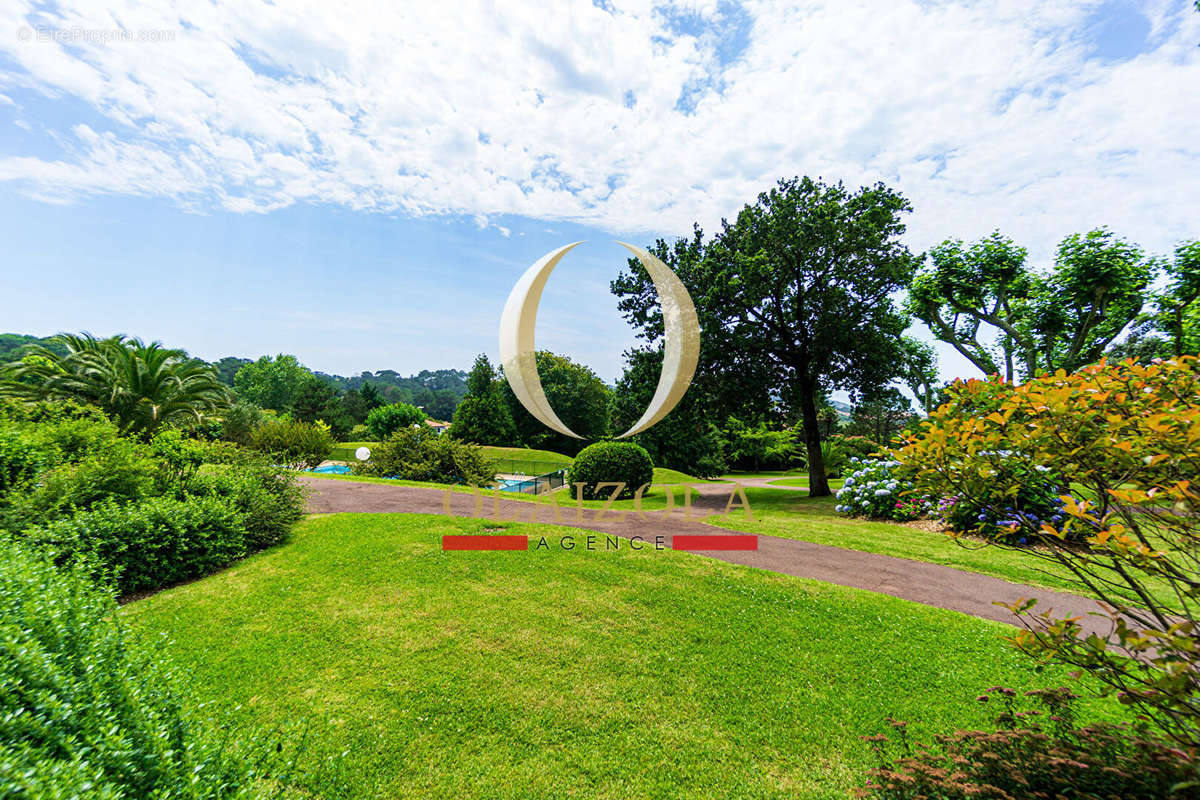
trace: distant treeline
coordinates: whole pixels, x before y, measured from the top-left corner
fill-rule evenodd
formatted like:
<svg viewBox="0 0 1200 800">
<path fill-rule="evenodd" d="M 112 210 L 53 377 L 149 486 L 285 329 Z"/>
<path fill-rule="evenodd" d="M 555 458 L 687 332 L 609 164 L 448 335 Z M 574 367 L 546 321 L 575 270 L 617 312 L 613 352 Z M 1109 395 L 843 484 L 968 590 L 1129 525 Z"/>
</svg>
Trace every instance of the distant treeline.
<svg viewBox="0 0 1200 800">
<path fill-rule="evenodd" d="M 331 384 L 340 392 L 360 389 L 369 382 L 388 403 L 403 402 L 422 407 L 431 418 L 446 420 L 451 418 L 458 403 L 466 391 L 466 371 L 450 369 L 424 370 L 414 375 L 403 376 L 392 370 L 367 372 L 351 377 L 314 372 L 315 376 Z M 17 360 L 26 345 L 39 344 L 58 351 L 63 349 L 49 338 L 4 332 L 0 337 L 0 364 Z M 234 387 L 234 377 L 239 369 L 250 363 L 250 359 L 228 356 L 212 362 L 220 380 L 230 387 Z"/>
</svg>

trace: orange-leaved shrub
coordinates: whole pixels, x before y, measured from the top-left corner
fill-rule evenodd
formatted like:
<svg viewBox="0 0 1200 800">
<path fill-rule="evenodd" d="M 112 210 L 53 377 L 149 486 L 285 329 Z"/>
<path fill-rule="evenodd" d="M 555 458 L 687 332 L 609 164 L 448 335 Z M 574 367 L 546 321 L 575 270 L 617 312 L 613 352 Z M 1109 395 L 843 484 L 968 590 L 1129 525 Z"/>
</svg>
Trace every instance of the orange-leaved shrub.
<svg viewBox="0 0 1200 800">
<path fill-rule="evenodd" d="M 999 546 L 1026 539 L 1030 556 L 1056 562 L 1077 592 L 1096 598 L 1112 622 L 1107 635 L 1084 634 L 1078 619 L 1060 618 L 1027 600 L 1012 605 L 1026 627 L 1014 639 L 1019 648 L 1037 657 L 1080 667 L 1096 677 L 1136 712 L 1182 745 L 1200 746 L 1200 391 L 1200 366 L 1193 356 L 1149 364 L 1099 362 L 1070 375 L 1060 371 L 1014 386 L 997 379 L 959 383 L 948 392 L 948 398 L 893 454 L 920 492 L 978 505 L 1003 523 L 992 536 Z M 1057 475 L 1064 487 L 1060 520 L 1005 512 L 1004 506 L 1028 490 L 1029 475 Z"/>
</svg>

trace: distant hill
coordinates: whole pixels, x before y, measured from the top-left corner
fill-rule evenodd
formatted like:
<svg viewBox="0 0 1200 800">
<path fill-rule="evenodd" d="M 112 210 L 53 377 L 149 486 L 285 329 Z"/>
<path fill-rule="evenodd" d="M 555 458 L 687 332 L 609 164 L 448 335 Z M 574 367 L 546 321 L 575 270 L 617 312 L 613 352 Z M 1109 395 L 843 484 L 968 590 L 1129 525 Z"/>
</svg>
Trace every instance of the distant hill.
<svg viewBox="0 0 1200 800">
<path fill-rule="evenodd" d="M 6 363 L 20 359 L 20 350 L 27 345 L 38 344 L 49 347 L 57 352 L 62 352 L 62 347 L 50 343 L 49 337 L 38 337 L 30 335 L 10 333 L 2 333 L 0 337 L 0 363 Z"/>
</svg>

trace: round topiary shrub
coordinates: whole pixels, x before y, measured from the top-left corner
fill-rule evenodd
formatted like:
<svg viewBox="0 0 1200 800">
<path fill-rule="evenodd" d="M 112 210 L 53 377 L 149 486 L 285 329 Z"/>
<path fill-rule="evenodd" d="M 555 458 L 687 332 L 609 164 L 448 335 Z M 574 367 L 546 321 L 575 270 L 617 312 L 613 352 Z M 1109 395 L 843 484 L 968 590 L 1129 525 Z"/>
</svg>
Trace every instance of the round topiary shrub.
<svg viewBox="0 0 1200 800">
<path fill-rule="evenodd" d="M 572 497 L 576 494 L 575 484 L 584 482 L 583 499 L 608 498 L 613 487 L 606 487 L 597 495 L 597 484 L 623 482 L 625 487 L 619 495 L 620 499 L 632 498 L 639 487 L 650 484 L 653 477 L 653 463 L 649 454 L 643 447 L 629 442 L 606 441 L 594 444 L 585 448 L 577 455 L 568 471 L 567 481 L 571 486 Z"/>
</svg>

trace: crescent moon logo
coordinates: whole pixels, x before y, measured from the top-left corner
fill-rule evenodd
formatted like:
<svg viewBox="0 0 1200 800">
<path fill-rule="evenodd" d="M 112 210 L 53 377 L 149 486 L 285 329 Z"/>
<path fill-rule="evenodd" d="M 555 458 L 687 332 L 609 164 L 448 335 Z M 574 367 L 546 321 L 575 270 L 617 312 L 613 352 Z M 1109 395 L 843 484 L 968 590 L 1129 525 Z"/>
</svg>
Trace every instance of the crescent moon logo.
<svg viewBox="0 0 1200 800">
<path fill-rule="evenodd" d="M 537 369 L 535 353 L 534 332 L 539 301 L 548 278 L 564 255 L 582 242 L 576 242 L 554 250 L 535 262 L 519 279 L 508 297 L 501 319 L 500 332 L 500 355 L 506 378 L 516 397 L 533 416 L 551 429 L 570 437 L 582 439 L 559 419 L 546 398 Z M 694 305 L 682 282 L 668 266 L 644 249 L 622 242 L 617 242 L 633 253 L 651 276 L 662 309 L 664 324 L 664 359 L 657 388 L 647 410 L 633 426 L 616 438 L 625 438 L 647 430 L 667 415 L 684 396 L 694 375 L 699 358 L 700 330 Z"/>
</svg>

